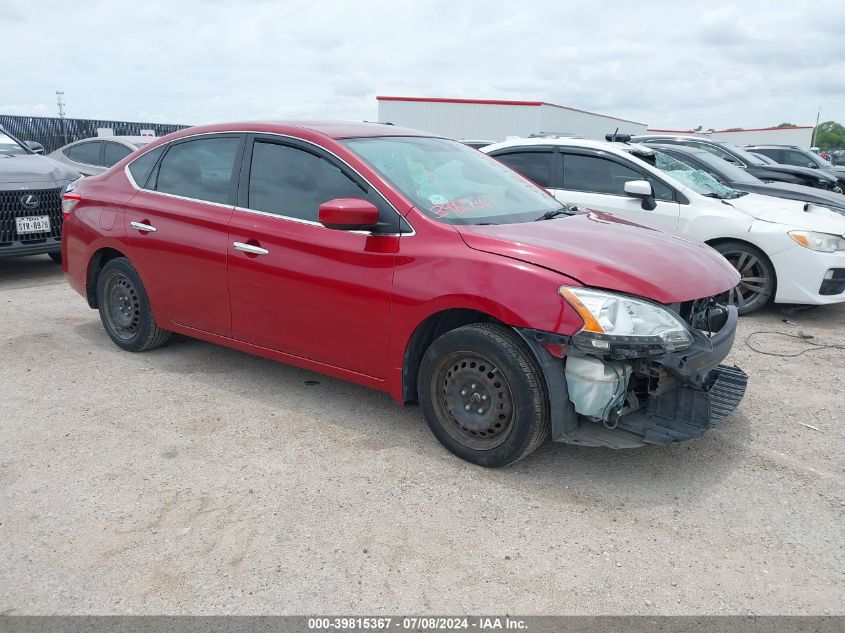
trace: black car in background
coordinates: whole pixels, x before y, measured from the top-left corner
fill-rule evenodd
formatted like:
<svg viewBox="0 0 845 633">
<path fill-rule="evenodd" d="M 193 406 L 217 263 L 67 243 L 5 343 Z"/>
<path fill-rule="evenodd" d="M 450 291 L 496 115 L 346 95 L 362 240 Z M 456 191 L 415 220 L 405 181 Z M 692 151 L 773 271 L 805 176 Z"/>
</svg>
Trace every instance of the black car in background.
<svg viewBox="0 0 845 633">
<path fill-rule="evenodd" d="M 706 172 L 722 184 L 737 190 L 782 198 L 802 201 L 829 208 L 845 215 L 845 195 L 816 188 L 782 182 L 766 183 L 745 170 L 716 156 L 706 150 L 679 145 L 663 144 L 649 141 L 644 145 L 659 151 L 693 168 Z"/>
<path fill-rule="evenodd" d="M 834 190 L 838 193 L 845 193 L 845 166 L 836 166 L 813 152 L 795 146 L 773 145 L 752 145 L 745 147 L 747 151 L 766 156 L 778 163 L 784 165 L 806 167 L 820 170 L 837 178 L 838 182 Z"/>
<path fill-rule="evenodd" d="M 633 136 L 631 140 L 638 143 L 657 142 L 662 144 L 681 145 L 705 150 L 743 169 L 764 182 L 783 182 L 833 191 L 839 182 L 837 178 L 820 170 L 807 167 L 768 164 L 762 158 L 729 143 L 694 136 L 650 135 Z"/>
<path fill-rule="evenodd" d="M 61 196 L 65 187 L 71 182 L 79 178 L 80 174 L 52 159 L 42 156 L 43 149 L 38 143 L 23 143 L 0 127 L 0 258 L 25 255 L 48 254 L 55 261 L 60 261 L 62 220 Z"/>
</svg>

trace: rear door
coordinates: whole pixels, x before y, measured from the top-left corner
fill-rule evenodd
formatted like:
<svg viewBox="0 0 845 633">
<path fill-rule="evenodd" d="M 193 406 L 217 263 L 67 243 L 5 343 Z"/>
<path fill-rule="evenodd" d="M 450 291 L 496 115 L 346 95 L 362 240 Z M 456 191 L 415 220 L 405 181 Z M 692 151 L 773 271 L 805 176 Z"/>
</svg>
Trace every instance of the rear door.
<svg viewBox="0 0 845 633">
<path fill-rule="evenodd" d="M 230 224 L 228 244 L 229 289 L 234 338 L 242 341 L 377 378 L 385 378 L 389 331 L 389 318 L 394 256 L 399 244 L 399 215 L 373 188 L 333 156 L 308 143 L 271 136 L 253 136 L 244 156 L 238 204 Z M 382 221 L 395 224 L 396 233 L 375 235 L 365 232 L 327 229 L 318 223 L 318 208 L 324 201 L 346 197 L 365 198 L 379 207 Z"/>
<path fill-rule="evenodd" d="M 641 169 L 637 165 L 611 154 L 576 148 L 560 147 L 563 159 L 562 180 L 555 183 L 552 193 L 560 201 L 584 208 L 591 208 L 606 211 L 647 225 L 677 230 L 679 222 L 680 207 L 675 190 L 653 175 Z M 624 190 L 624 183 L 633 180 L 645 180 L 652 184 L 657 208 L 651 210 L 642 209 L 642 200 L 627 195 Z"/>
<path fill-rule="evenodd" d="M 147 165 L 136 171 L 144 181 L 127 206 L 124 216 L 126 238 L 131 250 L 131 256 L 149 294 L 153 309 L 163 328 L 169 322 L 224 336 L 231 336 L 231 318 L 226 284 L 227 234 L 236 194 L 235 165 L 239 165 L 246 135 L 221 134 L 191 137 L 171 143 L 145 178 Z M 134 160 L 128 170 L 133 173 Z"/>
</svg>

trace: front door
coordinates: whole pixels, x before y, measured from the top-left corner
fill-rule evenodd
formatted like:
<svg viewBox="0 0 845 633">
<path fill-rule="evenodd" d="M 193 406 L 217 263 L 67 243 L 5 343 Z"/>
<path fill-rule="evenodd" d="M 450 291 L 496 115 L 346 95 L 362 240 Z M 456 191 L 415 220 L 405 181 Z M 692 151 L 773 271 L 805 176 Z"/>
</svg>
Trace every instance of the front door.
<svg viewBox="0 0 845 633">
<path fill-rule="evenodd" d="M 625 164 L 615 156 L 599 156 L 584 152 L 572 152 L 562 148 L 563 158 L 563 181 L 550 191 L 559 201 L 587 209 L 591 208 L 605 211 L 645 225 L 674 230 L 678 230 L 680 209 L 673 189 L 647 172 L 636 169 L 634 165 Z M 656 208 L 652 210 L 643 209 L 641 200 L 627 195 L 624 190 L 624 183 L 633 180 L 646 180 L 651 183 L 655 196 Z"/>
<path fill-rule="evenodd" d="M 335 198 L 366 198 L 378 206 L 381 213 L 398 224 L 399 215 L 364 182 L 331 156 L 310 145 L 292 140 L 255 136 L 247 147 L 239 192 L 238 204 L 230 223 L 228 250 L 229 289 L 234 337 L 238 340 L 381 379 L 386 375 L 390 306 L 394 257 L 400 238 L 395 234 L 375 235 L 363 232 L 328 229 L 318 223 L 318 205 Z"/>
</svg>

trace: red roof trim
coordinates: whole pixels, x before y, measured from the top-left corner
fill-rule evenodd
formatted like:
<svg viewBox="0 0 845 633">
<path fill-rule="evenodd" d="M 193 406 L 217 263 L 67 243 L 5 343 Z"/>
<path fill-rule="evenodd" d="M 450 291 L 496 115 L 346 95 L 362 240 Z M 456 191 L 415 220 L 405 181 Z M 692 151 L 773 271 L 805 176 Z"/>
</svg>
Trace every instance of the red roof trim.
<svg viewBox="0 0 845 633">
<path fill-rule="evenodd" d="M 802 129 L 813 129 L 813 126 L 795 126 L 793 127 L 776 127 L 754 128 L 737 129 L 715 130 L 711 132 L 707 131 L 681 130 L 675 130 L 657 129 L 649 128 L 647 132 L 668 133 L 701 134 L 724 133 L 735 133 L 761 131 L 776 131 Z"/>
<path fill-rule="evenodd" d="M 413 97 L 387 96 L 377 96 L 376 99 L 380 101 L 430 102 L 443 103 L 456 103 L 475 104 L 498 105 L 529 106 L 540 106 L 544 103 L 540 101 L 495 100 L 479 99 L 441 98 Z"/>
</svg>

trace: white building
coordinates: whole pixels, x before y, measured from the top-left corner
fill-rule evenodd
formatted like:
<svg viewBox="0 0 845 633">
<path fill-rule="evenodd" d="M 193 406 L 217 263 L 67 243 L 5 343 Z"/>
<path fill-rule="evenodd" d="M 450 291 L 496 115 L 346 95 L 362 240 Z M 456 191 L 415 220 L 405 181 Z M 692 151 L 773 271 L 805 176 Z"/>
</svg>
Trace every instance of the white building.
<svg viewBox="0 0 845 633">
<path fill-rule="evenodd" d="M 649 133 L 683 134 L 695 135 L 727 142 L 737 146 L 771 144 L 786 145 L 794 145 L 808 150 L 811 146 L 814 126 L 798 126 L 797 127 L 779 128 L 775 127 L 763 128 L 718 130 L 710 132 L 697 132 L 690 130 L 678 130 L 648 129 Z"/>
<path fill-rule="evenodd" d="M 510 135 L 523 136 L 544 132 L 569 133 L 603 141 L 606 134 L 618 129 L 620 133 L 641 134 L 646 132 L 647 124 L 538 101 L 520 101 L 378 96 L 378 122 L 389 122 L 399 126 L 412 128 L 455 139 L 500 141 Z"/>
</svg>

